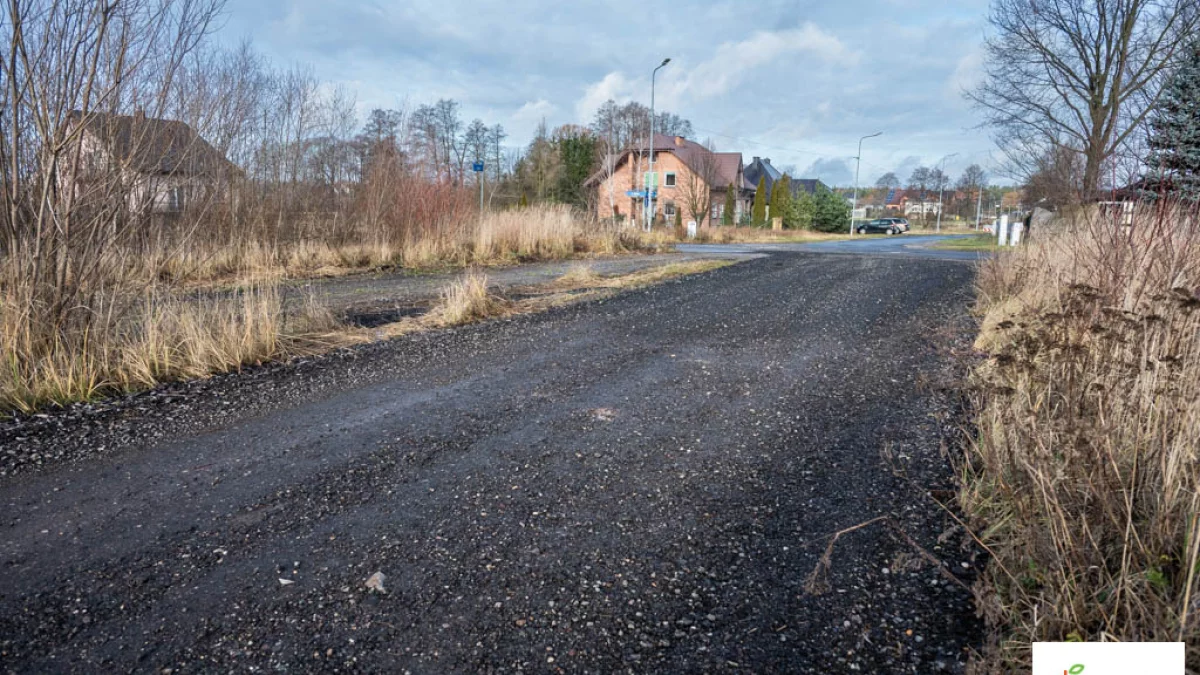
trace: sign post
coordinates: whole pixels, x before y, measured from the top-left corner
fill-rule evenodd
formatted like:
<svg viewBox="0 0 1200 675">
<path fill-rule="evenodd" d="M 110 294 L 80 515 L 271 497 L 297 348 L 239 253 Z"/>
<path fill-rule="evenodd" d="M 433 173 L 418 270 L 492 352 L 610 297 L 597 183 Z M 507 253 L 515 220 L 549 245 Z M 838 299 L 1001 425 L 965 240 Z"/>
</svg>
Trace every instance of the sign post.
<svg viewBox="0 0 1200 675">
<path fill-rule="evenodd" d="M 485 165 L 483 161 L 475 161 L 473 165 L 473 170 L 477 176 L 477 181 L 479 185 L 480 210 L 482 214 L 484 207 L 484 194 L 483 185 Z"/>
<path fill-rule="evenodd" d="M 646 215 L 645 230 L 650 231 L 652 227 L 655 215 L 653 202 L 657 195 L 658 180 L 658 176 L 657 172 L 647 171 L 644 175 Z"/>
</svg>

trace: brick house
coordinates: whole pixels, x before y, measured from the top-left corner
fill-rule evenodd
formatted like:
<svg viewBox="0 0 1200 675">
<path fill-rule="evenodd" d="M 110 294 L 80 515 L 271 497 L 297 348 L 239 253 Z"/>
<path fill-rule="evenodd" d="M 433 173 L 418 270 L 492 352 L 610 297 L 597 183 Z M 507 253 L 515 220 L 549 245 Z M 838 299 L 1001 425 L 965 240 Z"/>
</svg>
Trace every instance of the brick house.
<svg viewBox="0 0 1200 675">
<path fill-rule="evenodd" d="M 654 217 L 672 221 L 677 211 L 681 211 L 684 222 L 694 219 L 703 227 L 721 223 L 727 193 L 732 189 L 735 195 L 734 223 L 750 208 L 754 190 L 746 185 L 741 154 L 736 152 L 714 152 L 697 143 L 678 136 L 656 135 L 654 146 L 655 172 L 658 176 L 658 194 L 654 202 Z M 649 152 L 645 144 L 625 151 L 608 160 L 609 165 L 589 178 L 584 185 L 595 190 L 596 215 L 600 218 L 631 222 L 638 225 L 644 224 L 644 200 L 626 193 L 640 191 L 644 184 L 644 175 L 649 169 Z M 696 211 L 705 210 L 705 217 L 700 217 Z"/>
</svg>

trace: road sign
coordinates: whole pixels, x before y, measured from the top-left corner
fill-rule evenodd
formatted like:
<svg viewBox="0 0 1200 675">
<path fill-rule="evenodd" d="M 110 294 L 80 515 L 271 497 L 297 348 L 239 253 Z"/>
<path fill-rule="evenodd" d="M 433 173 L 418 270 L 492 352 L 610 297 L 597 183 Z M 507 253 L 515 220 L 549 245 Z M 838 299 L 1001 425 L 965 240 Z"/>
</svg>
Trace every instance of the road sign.
<svg viewBox="0 0 1200 675">
<path fill-rule="evenodd" d="M 637 199 L 645 199 L 647 196 L 647 192 L 644 190 L 636 191 L 638 190 L 631 190 L 624 193 L 629 197 Z M 657 190 L 655 190 L 650 193 L 650 198 L 657 198 Z"/>
<path fill-rule="evenodd" d="M 473 172 L 480 173 L 484 171 L 485 166 L 482 161 L 478 161 L 473 164 Z"/>
</svg>

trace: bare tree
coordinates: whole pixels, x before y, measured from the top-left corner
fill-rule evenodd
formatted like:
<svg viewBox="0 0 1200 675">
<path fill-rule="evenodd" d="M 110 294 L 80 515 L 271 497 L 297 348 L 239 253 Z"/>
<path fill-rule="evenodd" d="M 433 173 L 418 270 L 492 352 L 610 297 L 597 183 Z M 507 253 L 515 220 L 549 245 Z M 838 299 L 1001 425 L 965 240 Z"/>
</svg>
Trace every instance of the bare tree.
<svg viewBox="0 0 1200 675">
<path fill-rule="evenodd" d="M 1083 171 L 1079 182 L 1080 198 L 1091 198 L 1100 186 L 1105 163 L 1136 134 L 1159 97 L 1165 77 L 1198 26 L 1200 7 L 1194 0 L 994 0 L 989 20 L 994 32 L 987 42 L 986 80 L 968 95 L 986 115 L 1015 174 L 1025 178 L 1040 170 L 1048 153 L 1060 158 L 1060 151 L 1075 152 L 1082 157 Z"/>
<path fill-rule="evenodd" d="M 686 162 L 687 168 L 679 189 L 685 209 L 691 220 L 704 227 L 709 221 L 712 207 L 712 196 L 713 190 L 721 180 L 718 155 L 713 151 L 711 140 L 704 149 L 697 149 L 687 155 Z"/>
<path fill-rule="evenodd" d="M 959 205 L 958 212 L 960 216 L 972 216 L 976 214 L 977 208 L 982 202 L 982 195 L 988 179 L 987 173 L 977 164 L 971 164 L 966 168 L 956 184 L 957 188 L 973 198 Z"/>
<path fill-rule="evenodd" d="M 489 129 L 488 137 L 489 155 L 489 160 L 494 166 L 495 183 L 499 183 L 504 173 L 504 158 L 502 144 L 507 135 L 502 125 L 496 124 Z"/>
<path fill-rule="evenodd" d="M 474 119 L 463 133 L 462 144 L 466 159 L 472 161 L 485 161 L 489 153 L 489 140 L 490 130 L 481 119 Z M 484 179 L 484 174 L 480 173 L 475 177 L 477 182 Z"/>
<path fill-rule="evenodd" d="M 3 212 L 0 216 L 0 253 L 13 261 L 8 270 L 19 270 L 26 320 L 57 328 L 91 320 L 89 295 L 98 292 L 113 269 L 119 243 L 136 235 L 134 206 L 155 190 L 131 179 L 131 166 L 164 161 L 154 154 L 172 139 L 145 137 L 173 129 L 159 125 L 128 126 L 124 153 L 91 153 L 83 141 L 90 129 L 98 139 L 112 138 L 120 118 L 109 113 L 161 113 L 173 104 L 173 83 L 189 57 L 210 32 L 223 3 L 218 0 L 6 0 L 4 21 L 0 21 L 0 81 L 4 82 L 5 96 L 0 132 Z M 175 146 L 174 166 L 187 162 L 189 148 Z"/>
<path fill-rule="evenodd" d="M 1056 147 L 1048 150 L 1036 159 L 1026 184 L 1026 200 L 1031 204 L 1042 204 L 1053 207 L 1063 206 L 1076 202 L 1082 190 L 1082 182 L 1085 169 L 1082 155 L 1064 147 Z"/>
<path fill-rule="evenodd" d="M 636 143 L 647 142 L 650 130 L 650 113 L 649 108 L 635 101 L 621 105 L 610 99 L 599 107 L 590 127 L 597 137 L 607 139 L 612 148 L 618 153 Z M 690 137 L 693 133 L 691 122 L 675 114 L 667 112 L 660 112 L 655 115 L 655 133 Z"/>
<path fill-rule="evenodd" d="M 908 189 L 919 193 L 921 208 L 919 216 L 923 221 L 925 218 L 925 214 L 928 190 L 931 188 L 933 179 L 933 172 L 930 168 L 921 166 L 913 170 L 908 182 Z"/>
</svg>

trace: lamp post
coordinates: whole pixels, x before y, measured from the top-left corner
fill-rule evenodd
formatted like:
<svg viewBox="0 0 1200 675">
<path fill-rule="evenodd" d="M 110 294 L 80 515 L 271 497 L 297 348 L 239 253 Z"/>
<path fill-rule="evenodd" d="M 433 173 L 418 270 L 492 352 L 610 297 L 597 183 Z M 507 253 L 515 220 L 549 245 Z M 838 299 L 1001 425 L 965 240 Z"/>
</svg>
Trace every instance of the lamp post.
<svg viewBox="0 0 1200 675">
<path fill-rule="evenodd" d="M 976 227 L 976 231 L 979 231 L 981 226 L 982 200 L 984 187 L 981 183 L 978 187 L 977 212 Z"/>
<path fill-rule="evenodd" d="M 649 171 L 648 176 L 654 176 L 655 104 L 655 79 L 658 71 L 670 63 L 671 58 L 665 58 L 661 64 L 652 71 L 652 83 L 650 117 L 649 162 Z M 645 230 L 650 232 L 654 213 L 653 191 L 657 184 L 657 178 L 646 180 L 646 201 Z"/>
<path fill-rule="evenodd" d="M 879 136 L 884 132 L 878 132 L 873 134 L 861 137 L 858 146 L 858 153 L 855 158 L 856 160 L 856 167 L 854 187 L 852 203 L 852 212 L 850 222 L 850 235 L 853 236 L 854 232 L 855 212 L 857 209 L 857 198 L 859 178 L 859 173 L 861 164 L 862 144 L 867 139 Z"/>
<path fill-rule="evenodd" d="M 944 157 L 939 164 L 939 175 L 940 173 L 939 188 L 938 216 L 936 232 L 940 233 L 940 226 L 942 218 L 943 204 L 944 189 L 946 181 L 946 177 L 944 173 L 944 166 L 946 161 L 951 158 L 957 156 L 958 153 L 953 153 Z"/>
</svg>

